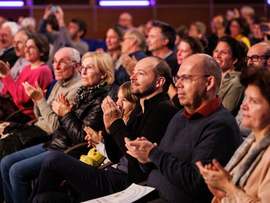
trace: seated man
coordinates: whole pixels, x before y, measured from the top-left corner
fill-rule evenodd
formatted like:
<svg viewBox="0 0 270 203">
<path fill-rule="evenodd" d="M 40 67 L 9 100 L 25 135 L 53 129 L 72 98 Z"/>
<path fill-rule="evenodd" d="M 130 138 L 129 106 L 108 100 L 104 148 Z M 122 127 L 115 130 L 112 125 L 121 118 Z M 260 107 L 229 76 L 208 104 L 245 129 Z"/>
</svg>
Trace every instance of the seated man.
<svg viewBox="0 0 270 203">
<path fill-rule="evenodd" d="M 59 124 L 58 115 L 53 111 L 52 106 L 52 102 L 56 99 L 58 94 L 62 93 L 66 97 L 70 103 L 72 103 L 78 89 L 81 85 L 81 79 L 80 75 L 78 71 L 80 63 L 80 55 L 78 51 L 72 48 L 62 48 L 55 54 L 54 63 L 54 69 L 55 79 L 58 80 L 54 86 L 51 92 L 47 101 L 45 100 L 45 96 L 38 84 L 36 84 L 36 88 L 32 86 L 27 83 L 24 83 L 25 90 L 28 95 L 35 103 L 34 110 L 35 115 L 38 120 L 32 125 L 17 125 L 12 128 L 11 126 L 6 127 L 3 134 L 11 134 L 5 138 L 0 140 L 0 160 L 5 156 L 26 147 L 36 144 L 36 138 L 34 142 L 34 137 L 47 137 L 51 134 L 58 128 Z"/>
<path fill-rule="evenodd" d="M 178 90 L 178 96 L 180 103 L 185 107 L 173 117 L 159 146 L 155 143 L 146 140 L 146 138 L 139 138 L 135 141 L 131 141 L 126 138 L 127 153 L 138 159 L 139 162 L 144 163 L 142 166 L 150 173 L 146 184 L 153 187 L 159 192 L 160 197 L 169 202 L 211 202 L 212 196 L 201 176 L 196 164 L 197 160 L 203 160 L 204 164 L 210 163 L 213 158 L 217 158 L 221 164 L 225 165 L 242 141 L 242 139 L 239 134 L 239 129 L 234 118 L 227 109 L 223 107 L 217 94 L 221 80 L 221 73 L 218 63 L 210 56 L 203 54 L 195 54 L 186 59 L 175 77 L 177 81 L 175 85 Z"/>
<path fill-rule="evenodd" d="M 104 137 L 106 151 L 109 159 L 119 164 L 116 169 L 111 167 L 106 170 L 101 170 L 85 164 L 63 153 L 53 153 L 46 157 L 42 165 L 38 181 L 29 199 L 30 202 L 69 202 L 71 197 L 67 193 L 59 192 L 60 183 L 64 180 L 78 193 L 75 202 L 87 200 L 117 192 L 126 188 L 133 182 L 137 183 L 145 180 L 147 176 L 142 172 L 136 159 L 126 154 L 126 150 L 124 141 L 124 137 L 128 137 L 134 139 L 139 136 L 143 136 L 154 142 L 159 143 L 170 120 L 176 112 L 175 108 L 169 101 L 165 94 L 171 82 L 171 74 L 170 67 L 161 59 L 154 57 L 150 57 L 140 60 L 135 67 L 133 76 L 131 76 L 132 88 L 131 92 L 140 98 L 135 107 L 126 126 L 122 118 L 121 103 L 118 109 L 116 105 L 108 96 L 103 102 L 102 107 L 104 114 L 104 123 L 108 134 L 103 133 Z"/>
</svg>

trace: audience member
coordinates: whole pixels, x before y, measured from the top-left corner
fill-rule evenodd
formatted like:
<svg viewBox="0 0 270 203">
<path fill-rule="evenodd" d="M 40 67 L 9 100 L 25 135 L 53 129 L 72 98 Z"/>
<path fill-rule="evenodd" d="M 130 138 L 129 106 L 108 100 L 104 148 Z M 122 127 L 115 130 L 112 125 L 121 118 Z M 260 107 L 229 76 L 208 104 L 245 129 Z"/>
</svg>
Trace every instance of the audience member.
<svg viewBox="0 0 270 203">
<path fill-rule="evenodd" d="M 270 71 L 270 59 L 269 61 L 270 55 L 270 44 L 265 42 L 261 42 L 252 46 L 249 50 L 245 59 L 249 68 L 251 68 L 251 67 L 257 70 L 261 70 Z M 244 110 L 240 109 L 236 117 L 236 120 L 238 124 L 240 129 L 240 133 L 243 138 L 245 138 L 252 132 L 248 128 L 242 125 L 243 111 Z M 242 100 L 245 101 L 245 98 Z"/>
<path fill-rule="evenodd" d="M 10 67 L 14 67 L 13 66 L 18 58 L 14 50 L 14 37 L 17 32 L 18 32 L 19 28 L 18 24 L 14 22 L 6 22 L 2 24 L 0 30 L 0 60 L 7 62 L 10 64 Z"/>
<path fill-rule="evenodd" d="M 115 76 L 114 89 L 117 90 L 119 86 L 123 84 L 125 82 L 130 80 L 130 76 L 133 74 L 134 68 L 137 62 L 138 61 L 146 57 L 147 56 L 144 52 L 144 51 L 146 47 L 146 42 L 145 38 L 143 34 L 140 30 L 134 28 L 130 28 L 125 34 L 121 43 L 121 56 L 120 60 L 121 62 L 121 66 L 117 69 L 115 69 Z"/>
<path fill-rule="evenodd" d="M 20 26 L 21 24 L 22 28 L 27 28 L 34 32 L 36 32 L 36 22 L 34 18 L 32 17 L 26 17 L 21 21 Z"/>
<path fill-rule="evenodd" d="M 211 22 L 211 29 L 212 33 L 209 38 L 208 41 L 208 51 L 210 51 L 206 54 L 213 55 L 213 52 L 217 44 L 218 40 L 222 37 L 227 35 L 226 33 L 227 25 L 228 27 L 228 22 L 225 17 L 226 16 L 220 15 L 216 15 L 218 16 L 214 16 Z"/>
<path fill-rule="evenodd" d="M 172 76 L 176 75 L 176 74 L 178 70 L 179 66 L 177 63 L 177 59 L 176 54 L 171 50 L 174 48 L 174 44 L 176 36 L 176 33 L 174 28 L 170 25 L 166 23 L 158 21 L 153 21 L 153 26 L 150 31 L 147 40 L 148 46 L 148 50 L 153 53 L 152 54 L 153 56 L 157 56 L 164 59 L 168 64 L 171 68 L 172 72 Z"/>
<path fill-rule="evenodd" d="M 260 42 L 264 41 L 264 36 L 262 30 L 261 32 L 261 27 L 260 27 L 262 23 L 265 23 L 270 22 L 270 20 L 266 18 L 262 17 L 260 18 L 256 18 L 253 23 L 253 34 L 252 32 L 250 36 L 249 34 L 249 38 L 251 45 L 251 46 Z"/>
<path fill-rule="evenodd" d="M 32 125 L 19 125 L 12 124 L 12 127 L 8 126 L 4 131 L 5 134 L 10 134 L 5 138 L 0 139 L 0 160 L 5 156 L 12 153 L 44 141 L 50 139 L 50 135 L 60 126 L 58 115 L 53 111 L 52 106 L 52 102 L 57 99 L 57 95 L 61 94 L 67 99 L 69 103 L 73 103 L 76 93 L 78 89 L 81 85 L 81 79 L 80 75 L 78 71 L 80 64 L 80 55 L 78 51 L 72 48 L 63 48 L 56 52 L 54 60 L 54 70 L 55 78 L 57 81 L 53 87 L 47 100 L 46 101 L 45 96 L 42 90 L 38 84 L 36 84 L 36 87 L 31 86 L 27 81 L 23 83 L 26 93 L 34 102 L 34 111 L 37 121 Z"/>
<path fill-rule="evenodd" d="M 251 129 L 252 133 L 248 136 L 242 144 L 237 150 L 225 168 L 220 165 L 218 160 L 214 159 L 211 163 L 204 166 L 199 161 L 197 165 L 203 178 L 214 196 L 213 203 L 220 202 L 226 203 L 231 202 L 239 203 L 246 202 L 269 202 L 270 195 L 268 191 L 270 179 L 269 175 L 270 137 L 269 128 L 270 130 L 270 89 L 270 71 L 254 71 L 253 73 L 249 73 L 242 77 L 241 82 L 246 88 L 245 94 L 247 99 L 241 106 L 244 112 L 242 124 Z"/>
<path fill-rule="evenodd" d="M 0 28 L 3 23 L 7 22 L 7 19 L 2 16 L 0 16 Z"/>
<path fill-rule="evenodd" d="M 16 81 L 18 76 L 25 66 L 27 66 L 29 63 L 30 62 L 25 59 L 25 51 L 26 41 L 28 38 L 33 36 L 34 34 L 31 30 L 27 29 L 21 29 L 15 34 L 14 39 L 14 50 L 18 58 L 14 65 L 11 67 L 10 72 L 11 77 Z M 0 80 L 0 91 L 2 91 L 3 85 L 3 84 Z"/>
<path fill-rule="evenodd" d="M 119 17 L 118 24 L 122 25 L 123 26 L 128 29 L 131 28 L 135 27 L 133 25 L 133 18 L 131 14 L 127 12 L 123 12 L 125 13 L 121 13 Z"/>
<path fill-rule="evenodd" d="M 174 51 L 176 54 L 178 50 L 177 48 L 179 44 L 182 39 L 188 36 L 188 28 L 184 25 L 182 25 L 177 28 L 176 29 L 176 36 L 175 43 L 176 49 L 175 47 Z"/>
<path fill-rule="evenodd" d="M 114 79 L 112 58 L 109 55 L 103 52 L 87 52 L 82 58 L 82 66 L 80 67 L 82 80 L 82 85 L 78 90 L 77 94 L 74 100 L 75 104 L 71 105 L 63 95 L 59 95 L 57 99 L 53 101 L 52 106 L 53 111 L 59 116 L 60 122 L 61 124 L 54 133 L 51 141 L 21 150 L 3 158 L 1 162 L 1 169 L 3 185 L 4 197 L 6 202 L 18 202 L 22 203 L 26 202 L 31 192 L 30 181 L 38 177 L 42 163 L 46 156 L 54 151 L 63 151 L 75 144 L 84 142 L 84 138 L 86 134 L 84 130 L 84 126 L 89 126 L 97 131 L 103 129 L 104 126 L 101 105 L 102 100 L 110 93 L 110 85 Z"/>
<path fill-rule="evenodd" d="M 130 81 L 127 81 L 119 87 L 117 95 L 117 100 L 116 104 L 118 107 L 122 106 L 123 110 L 123 120 L 126 125 L 127 125 L 127 123 L 130 118 L 131 114 L 135 107 L 138 98 L 134 95 L 131 92 L 132 85 Z M 103 139 L 102 132 L 103 131 L 99 131 L 98 133 L 88 126 L 84 128 L 87 134 L 85 138 L 88 142 L 88 147 L 95 147 L 97 151 L 101 153 L 102 156 L 107 157 L 108 157 L 106 151 Z"/>
<path fill-rule="evenodd" d="M 207 52 L 208 48 L 208 39 L 206 37 L 206 26 L 203 22 L 199 21 L 197 21 L 192 23 L 191 24 L 189 30 L 189 36 L 198 37 L 201 41 L 205 50 L 204 52 Z"/>
<path fill-rule="evenodd" d="M 227 108 L 235 117 L 240 107 L 241 103 L 244 97 L 244 87 L 240 84 L 239 77 L 242 72 L 235 71 L 236 66 L 242 64 L 242 60 L 244 60 L 244 56 L 241 57 L 241 50 L 240 52 L 241 46 L 237 40 L 229 36 L 223 36 L 219 41 L 213 55 L 214 58 L 218 63 L 221 69 L 222 75 L 222 79 L 221 86 L 218 92 L 221 101 L 225 108 Z"/>
<path fill-rule="evenodd" d="M 111 26 L 108 30 L 106 34 L 106 39 L 107 53 L 109 53 L 113 59 L 114 67 L 117 70 L 120 66 L 121 64 L 119 59 L 121 55 L 121 42 L 123 41 L 123 37 L 125 33 L 125 31 L 124 27 L 118 24 Z"/>
<path fill-rule="evenodd" d="M 56 6 L 56 12 L 53 12 L 49 9 L 53 6 L 50 3 L 50 5 L 46 7 L 43 17 L 40 21 L 38 27 L 37 32 L 47 37 L 48 41 L 54 45 L 53 50 L 51 54 L 47 63 L 50 67 L 52 69 L 53 69 L 52 64 L 54 59 L 54 55 L 60 48 L 65 47 L 73 47 L 77 49 L 80 53 L 82 55 L 86 52 L 88 51 L 88 47 L 87 43 L 82 41 L 81 39 L 85 34 L 87 30 L 87 26 L 85 22 L 79 19 L 74 19 L 70 22 L 68 27 L 66 27 L 64 20 L 64 13 L 61 7 L 60 6 Z M 52 15 L 53 14 L 56 16 L 58 22 L 59 28 L 59 32 L 57 33 L 53 32 L 49 32 L 47 29 L 48 19 L 50 15 Z"/>
<path fill-rule="evenodd" d="M 249 26 L 250 32 L 253 32 L 254 27 L 253 24 L 254 19 L 255 15 L 255 11 L 254 8 L 253 8 L 250 6 L 243 6 L 242 8 L 241 6 L 240 12 L 240 16 L 245 19 L 246 19 L 247 22 Z"/>
<path fill-rule="evenodd" d="M 230 23 L 229 29 L 230 31 L 230 36 L 234 38 L 239 41 L 241 41 L 246 44 L 247 47 L 250 48 L 250 42 L 248 38 L 249 32 L 250 32 L 247 21 L 243 18 L 234 18 Z"/>
<path fill-rule="evenodd" d="M 48 40 L 44 36 L 40 35 L 34 35 L 27 39 L 26 43 L 25 52 L 25 59 L 31 63 L 25 67 L 19 75 L 16 81 L 11 77 L 10 72 L 10 66 L 8 62 L 6 63 L 1 62 L 0 76 L 2 77 L 2 81 L 4 85 L 1 94 L 11 94 L 13 101 L 16 105 L 18 109 L 23 109 L 27 107 L 33 107 L 33 102 L 29 96 L 26 93 L 24 89 L 23 82 L 27 82 L 33 86 L 37 82 L 43 91 L 52 83 L 53 79 L 52 74 L 49 68 L 45 63 L 48 59 L 49 51 L 49 47 Z M 21 114 L 20 121 L 28 121 L 35 118 L 33 110 L 28 110 Z"/>
<path fill-rule="evenodd" d="M 224 166 L 242 141 L 240 136 L 238 127 L 232 115 L 223 107 L 217 94 L 221 81 L 221 73 L 219 65 L 211 56 L 203 54 L 195 54 L 186 59 L 179 70 L 176 78 L 178 79 L 176 85 L 178 89 L 178 97 L 181 104 L 185 107 L 173 117 L 159 146 L 155 143 L 150 142 L 145 138 L 139 138 L 133 142 L 125 138 L 127 153 L 138 159 L 139 162 L 144 163 L 140 166 L 150 173 L 146 184 L 153 187 L 158 191 L 161 198 L 169 202 L 210 202 L 212 196 L 205 184 L 195 164 L 198 160 L 202 160 L 204 164 L 216 157 Z"/>
<path fill-rule="evenodd" d="M 29 200 L 33 202 L 57 200 L 57 201 L 63 200 L 67 202 L 72 198 L 66 194 L 57 192 L 60 184 L 64 179 L 79 193 L 78 198 L 74 201 L 82 201 L 87 200 L 117 192 L 126 188 L 133 182 L 137 183 L 146 179 L 146 176 L 141 170 L 136 159 L 133 158 L 126 154 L 126 149 L 124 141 L 124 137 L 128 137 L 134 139 L 139 136 L 145 136 L 151 141 L 159 143 L 171 118 L 176 113 L 175 109 L 168 100 L 165 94 L 170 83 L 171 77 L 170 69 L 167 64 L 163 60 L 156 57 L 148 57 L 138 62 L 135 68 L 134 73 L 131 77 L 132 87 L 131 92 L 140 99 L 131 115 L 127 127 L 122 118 L 123 111 L 108 97 L 103 101 L 102 106 L 104 113 L 104 121 L 106 129 L 112 134 L 103 133 L 105 143 L 106 151 L 110 160 L 118 164 L 116 169 L 110 167 L 106 170 L 100 170 L 85 164 L 63 153 L 54 153 L 46 157 L 39 176 L 38 182 Z"/>
</svg>

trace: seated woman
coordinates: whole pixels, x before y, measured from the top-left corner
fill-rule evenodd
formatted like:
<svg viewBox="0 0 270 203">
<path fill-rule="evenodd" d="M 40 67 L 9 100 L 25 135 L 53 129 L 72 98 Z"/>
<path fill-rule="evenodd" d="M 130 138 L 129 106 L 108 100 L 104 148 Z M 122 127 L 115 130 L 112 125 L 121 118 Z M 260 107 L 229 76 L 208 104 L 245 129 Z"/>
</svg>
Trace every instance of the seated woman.
<svg viewBox="0 0 270 203">
<path fill-rule="evenodd" d="M 203 178 L 214 196 L 213 203 L 220 202 L 224 203 L 229 202 L 239 203 L 246 202 L 268 202 L 270 198 L 269 188 L 270 186 L 270 176 L 269 172 L 270 160 L 270 112 L 270 71 L 253 71 L 248 73 L 241 78 L 241 83 L 247 88 L 245 92 L 247 98 L 241 106 L 243 110 L 243 117 L 242 124 L 251 129 L 252 132 L 245 140 L 235 153 L 224 169 L 217 160 L 213 160 L 213 162 L 207 165 L 203 166 L 201 162 L 197 162 L 197 165 Z"/>
<path fill-rule="evenodd" d="M 27 81 L 30 85 L 34 86 L 37 81 L 39 85 L 44 91 L 53 81 L 52 73 L 49 67 L 44 63 L 48 60 L 49 52 L 49 47 L 48 40 L 44 36 L 40 35 L 35 35 L 29 38 L 26 42 L 25 56 L 26 60 L 31 63 L 25 67 L 19 75 L 16 81 L 14 81 L 10 74 L 10 67 L 8 63 L 5 64 L 1 61 L 0 76 L 4 86 L 1 93 L 4 94 L 10 94 L 12 97 L 14 102 L 18 109 L 23 109 L 27 107 L 33 107 L 33 102 L 30 97 L 26 93 L 24 87 L 22 83 Z M 26 122 L 30 120 L 35 118 L 33 110 L 24 111 L 24 115 L 20 117 L 20 121 L 22 121 L 24 117 Z"/>
<path fill-rule="evenodd" d="M 131 94 L 131 82 L 129 81 L 123 84 L 119 87 L 117 95 L 118 99 L 116 104 L 119 105 L 122 103 L 124 112 L 123 113 L 123 119 L 125 123 L 126 125 L 128 121 L 131 114 L 131 113 L 135 107 L 137 101 L 137 97 L 135 95 Z M 107 155 L 104 144 L 102 141 L 102 133 L 101 131 L 98 133 L 88 126 L 84 128 L 87 134 L 85 138 L 85 140 L 87 140 L 89 145 L 87 146 L 89 147 L 93 146 L 94 147 L 100 152 L 102 156 L 107 157 Z"/>
<path fill-rule="evenodd" d="M 235 116 L 237 115 L 239 109 L 241 104 L 244 97 L 244 87 L 240 84 L 239 77 L 241 72 L 235 71 L 236 68 L 239 69 L 244 66 L 244 55 L 242 50 L 244 47 L 240 45 L 238 41 L 233 38 L 228 36 L 224 36 L 219 40 L 214 52 L 213 56 L 220 66 L 222 73 L 222 82 L 218 94 L 223 105 L 226 108 Z"/>
<path fill-rule="evenodd" d="M 39 172 L 44 159 L 47 155 L 53 151 L 63 151 L 75 144 L 83 142 L 86 134 L 84 130 L 84 126 L 89 126 L 97 131 L 101 130 L 104 126 L 103 119 L 103 113 L 101 108 L 101 104 L 104 98 L 110 94 L 111 90 L 111 85 L 114 80 L 114 72 L 112 59 L 107 53 L 101 52 L 87 52 L 82 58 L 82 66 L 80 67 L 82 80 L 82 85 L 78 90 L 77 94 L 74 100 L 74 104 L 70 105 L 64 97 L 59 95 L 56 101 L 53 102 L 53 110 L 59 115 L 60 123 L 60 127 L 53 133 L 52 140 L 44 144 L 40 144 L 14 153 L 3 158 L 1 162 L 1 170 L 3 185 L 4 197 L 6 202 L 18 202 L 22 203 L 26 202 L 31 192 L 30 181 L 38 177 Z"/>
</svg>

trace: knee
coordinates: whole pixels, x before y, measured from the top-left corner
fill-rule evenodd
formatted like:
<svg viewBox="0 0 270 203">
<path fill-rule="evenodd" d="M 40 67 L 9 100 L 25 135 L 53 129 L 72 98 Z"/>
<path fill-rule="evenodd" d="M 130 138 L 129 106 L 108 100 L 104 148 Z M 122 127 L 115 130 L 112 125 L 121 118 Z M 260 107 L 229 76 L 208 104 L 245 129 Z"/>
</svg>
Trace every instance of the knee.
<svg viewBox="0 0 270 203">
<path fill-rule="evenodd" d="M 11 163 L 10 156 L 7 156 L 5 157 L 1 160 L 1 172 L 4 173 L 9 170 L 13 163 L 12 161 Z"/>
<path fill-rule="evenodd" d="M 43 166 L 41 167 L 51 167 L 57 165 L 61 162 L 62 162 L 64 158 L 62 158 L 66 155 L 62 152 L 56 152 L 58 151 L 51 153 L 46 156 L 43 162 Z"/>
</svg>

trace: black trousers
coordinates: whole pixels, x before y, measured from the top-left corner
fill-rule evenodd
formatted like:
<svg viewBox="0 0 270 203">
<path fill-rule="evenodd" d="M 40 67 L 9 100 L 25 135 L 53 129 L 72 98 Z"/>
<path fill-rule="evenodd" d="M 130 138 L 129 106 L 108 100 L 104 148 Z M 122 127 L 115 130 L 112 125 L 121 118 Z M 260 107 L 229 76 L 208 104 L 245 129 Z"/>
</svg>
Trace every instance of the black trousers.
<svg viewBox="0 0 270 203">
<path fill-rule="evenodd" d="M 69 155 L 59 152 L 53 152 L 47 156 L 43 163 L 37 183 L 28 201 L 33 202 L 45 203 L 52 202 L 58 203 L 65 202 L 80 202 L 108 195 L 126 189 L 132 182 L 127 174 L 119 170 L 110 167 L 106 170 L 96 168 L 90 165 L 88 165 L 80 161 Z M 64 179 L 71 188 L 74 191 L 71 195 L 64 191 L 60 186 Z"/>
</svg>

